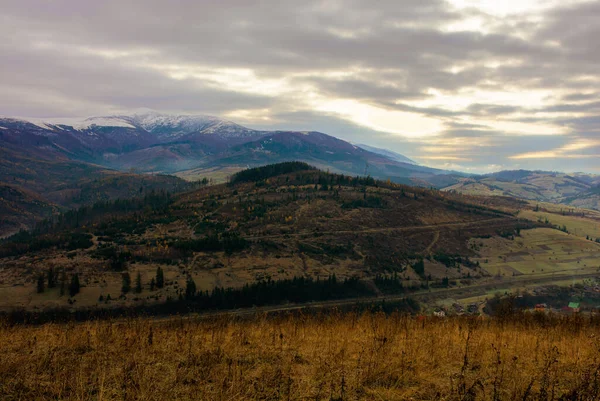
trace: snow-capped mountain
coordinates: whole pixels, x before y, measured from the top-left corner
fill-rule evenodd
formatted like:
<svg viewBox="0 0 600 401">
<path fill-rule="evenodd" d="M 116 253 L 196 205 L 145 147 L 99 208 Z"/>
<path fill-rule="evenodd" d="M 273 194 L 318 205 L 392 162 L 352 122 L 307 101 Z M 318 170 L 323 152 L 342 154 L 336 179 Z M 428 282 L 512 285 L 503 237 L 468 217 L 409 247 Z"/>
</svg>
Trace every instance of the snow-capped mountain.
<svg viewBox="0 0 600 401">
<path fill-rule="evenodd" d="M 96 116 L 82 119 L 64 118 L 47 119 L 31 118 L 0 118 L 0 123 L 4 121 L 4 125 L 13 126 L 17 124 L 31 124 L 41 129 L 49 131 L 70 131 L 88 132 L 108 128 L 124 128 L 132 130 L 139 130 L 154 134 L 157 138 L 166 139 L 176 138 L 193 133 L 212 134 L 222 137 L 235 138 L 254 136 L 259 136 L 261 132 L 247 128 L 226 120 L 211 116 L 195 115 L 171 115 L 152 112 L 146 112 L 130 115 Z"/>
<path fill-rule="evenodd" d="M 151 112 L 126 116 L 115 117 L 123 121 L 128 123 L 133 126 L 154 134 L 164 139 L 168 138 L 171 139 L 194 133 L 200 133 L 208 135 L 216 135 L 225 138 L 234 138 L 255 137 L 261 134 L 259 131 L 252 130 L 229 121 L 224 120 L 216 117 L 197 115 L 169 115 Z"/>
<path fill-rule="evenodd" d="M 274 131 L 257 131 L 216 117 L 197 115 L 171 115 L 144 111 L 130 115 L 95 116 L 83 119 L 30 119 L 0 118 L 0 145 L 14 147 L 20 151 L 25 149 L 39 158 L 59 158 L 88 162 L 115 169 L 172 173 L 204 166 L 249 165 L 258 165 L 287 160 L 303 160 L 334 171 L 355 174 L 367 173 L 379 177 L 392 177 L 405 178 L 436 174 L 441 171 L 402 163 L 387 155 L 378 154 L 334 137 L 318 132 Z"/>
</svg>

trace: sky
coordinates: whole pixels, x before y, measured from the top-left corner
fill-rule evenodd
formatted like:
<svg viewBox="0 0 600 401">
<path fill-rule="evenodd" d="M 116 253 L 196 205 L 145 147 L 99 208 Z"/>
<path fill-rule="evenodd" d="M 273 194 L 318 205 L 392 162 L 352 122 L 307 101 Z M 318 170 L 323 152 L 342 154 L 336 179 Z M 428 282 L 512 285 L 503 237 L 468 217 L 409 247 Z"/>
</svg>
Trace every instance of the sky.
<svg viewBox="0 0 600 401">
<path fill-rule="evenodd" d="M 99 1 L 63 0 L 0 0 L 0 115 L 43 118 L 82 117 L 128 113 L 144 108 L 169 113 L 215 115 L 255 129 L 316 130 L 357 143 L 363 143 L 399 152 L 427 166 L 481 173 L 516 168 L 600 173 L 600 1 L 510 0 L 377 0 L 300 0 L 255 1 L 251 0 L 105 0 Z"/>
</svg>

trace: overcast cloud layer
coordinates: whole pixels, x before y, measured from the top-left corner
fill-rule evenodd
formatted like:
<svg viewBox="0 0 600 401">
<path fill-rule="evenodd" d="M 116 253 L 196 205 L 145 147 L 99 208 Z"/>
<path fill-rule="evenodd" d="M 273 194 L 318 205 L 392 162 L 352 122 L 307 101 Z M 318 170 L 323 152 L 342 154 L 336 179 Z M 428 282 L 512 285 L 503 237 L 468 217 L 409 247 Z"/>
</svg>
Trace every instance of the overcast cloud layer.
<svg viewBox="0 0 600 401">
<path fill-rule="evenodd" d="M 481 172 L 518 168 L 600 172 L 600 2 L 427 0 L 271 1 L 230 0 L 212 1 L 105 0 L 96 2 L 75 0 L 27 1 L 0 0 L 0 115 L 31 117 L 76 117 L 127 112 L 144 107 L 164 112 L 217 115 L 254 128 L 318 130 L 355 142 L 385 147 L 432 166 Z"/>
</svg>

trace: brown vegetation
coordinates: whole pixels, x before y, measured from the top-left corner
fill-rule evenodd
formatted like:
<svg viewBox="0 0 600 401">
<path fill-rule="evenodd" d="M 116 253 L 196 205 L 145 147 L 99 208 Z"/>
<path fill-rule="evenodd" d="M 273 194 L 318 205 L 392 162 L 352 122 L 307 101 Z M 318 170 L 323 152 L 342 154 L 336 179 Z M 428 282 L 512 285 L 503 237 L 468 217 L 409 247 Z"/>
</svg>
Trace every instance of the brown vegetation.
<svg viewBox="0 0 600 401">
<path fill-rule="evenodd" d="M 268 279 L 279 280 L 301 277 L 326 279 L 333 274 L 342 279 L 357 277 L 372 281 L 377 275 L 397 273 L 407 289 L 442 285 L 444 279 L 480 279 L 489 275 L 479 265 L 468 262 L 478 254 L 468 243 L 471 238 L 515 233 L 519 230 L 544 225 L 539 223 L 519 220 L 513 214 L 520 202 L 501 198 L 486 200 L 375 180 L 369 177 L 351 177 L 321 172 L 302 164 L 296 172 L 285 171 L 285 163 L 247 171 L 228 185 L 203 186 L 196 190 L 172 196 L 150 193 L 138 201 L 104 202 L 90 208 L 69 212 L 47 223 L 39 234 L 0 244 L 0 305 L 1 309 L 23 308 L 42 309 L 61 305 L 76 308 L 134 305 L 176 299 L 181 295 L 188 278 L 192 277 L 200 291 L 212 291 L 214 287 L 236 288 Z M 36 279 L 50 267 L 70 275 L 78 273 L 82 281 L 82 291 L 74 297 L 59 296 L 56 290 L 38 294 L 35 290 Z M 140 272 L 144 290 L 139 294 L 121 297 L 121 273 L 128 270 L 132 278 Z M 159 266 L 165 271 L 167 282 L 164 289 L 150 289 L 150 280 Z M 422 260 L 425 268 L 414 270 Z"/>
<path fill-rule="evenodd" d="M 168 321 L 138 320 L 115 322 L 92 322 L 78 325 L 6 326 L 0 327 L 0 398 L 6 400 L 61 399 L 134 400 L 196 399 L 201 400 L 493 400 L 595 400 L 599 391 L 600 355 L 597 341 L 598 319 L 582 317 L 555 318 L 535 315 L 507 320 L 452 318 L 443 320 L 374 313 L 324 315 L 257 316 L 249 321 L 225 317 L 208 320 L 173 319 Z"/>
</svg>

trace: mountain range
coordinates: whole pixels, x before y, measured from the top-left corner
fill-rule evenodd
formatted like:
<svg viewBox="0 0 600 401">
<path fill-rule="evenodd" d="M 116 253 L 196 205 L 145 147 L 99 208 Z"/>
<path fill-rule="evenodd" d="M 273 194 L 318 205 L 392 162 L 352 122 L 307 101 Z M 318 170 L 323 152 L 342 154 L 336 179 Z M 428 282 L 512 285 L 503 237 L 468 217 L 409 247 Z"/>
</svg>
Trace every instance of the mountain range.
<svg viewBox="0 0 600 401">
<path fill-rule="evenodd" d="M 100 116 L 81 119 L 48 119 L 0 118 L 0 208 L 2 215 L 0 222 L 0 235 L 31 226 L 33 222 L 60 209 L 77 207 L 99 201 L 136 196 L 152 190 L 180 191 L 189 188 L 189 182 L 204 178 L 223 181 L 236 172 L 247 168 L 288 161 L 302 161 L 324 170 L 353 176 L 366 175 L 393 182 L 475 194 L 511 196 L 540 201 L 561 202 L 575 206 L 599 208 L 600 177 L 581 174 L 574 175 L 540 172 L 505 172 L 484 176 L 477 176 L 422 166 L 402 154 L 366 145 L 357 145 L 326 134 L 314 131 L 265 131 L 252 129 L 216 117 L 162 114 L 153 112 L 144 112 L 131 115 Z"/>
<path fill-rule="evenodd" d="M 405 182 L 425 180 L 431 176 L 444 175 L 445 171 L 416 165 L 413 161 L 402 155 L 376 148 L 356 146 L 337 138 L 319 132 L 277 131 L 262 131 L 250 129 L 229 121 L 207 116 L 174 116 L 155 113 L 143 113 L 130 116 L 93 117 L 82 120 L 43 120 L 6 118 L 0 119 L 0 144 L 9 143 L 45 159 L 65 158 L 70 160 L 91 163 L 117 170 L 134 169 L 139 172 L 157 172 L 170 174 L 191 169 L 237 166 L 243 168 L 284 161 L 301 160 L 337 172 L 349 174 L 369 174 L 376 177 Z"/>
</svg>

